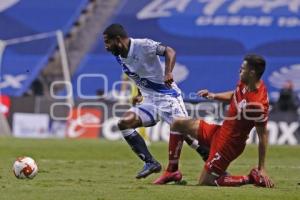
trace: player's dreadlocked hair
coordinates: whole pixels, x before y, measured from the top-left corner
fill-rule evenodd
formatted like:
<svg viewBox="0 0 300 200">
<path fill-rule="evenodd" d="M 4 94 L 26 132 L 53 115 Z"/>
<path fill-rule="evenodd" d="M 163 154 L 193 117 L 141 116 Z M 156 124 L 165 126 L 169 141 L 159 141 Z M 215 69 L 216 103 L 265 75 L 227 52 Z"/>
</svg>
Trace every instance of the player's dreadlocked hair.
<svg viewBox="0 0 300 200">
<path fill-rule="evenodd" d="M 248 64 L 256 73 L 257 79 L 260 79 L 263 74 L 265 70 L 266 63 L 265 59 L 261 56 L 254 54 L 249 54 L 244 57 L 245 62 L 246 60 Z"/>
<path fill-rule="evenodd" d="M 111 38 L 117 38 L 115 37 L 120 36 L 122 38 L 126 38 L 128 37 L 127 33 L 122 25 L 120 24 L 114 23 L 116 24 L 112 24 L 105 29 L 103 33 L 104 34 Z"/>
</svg>

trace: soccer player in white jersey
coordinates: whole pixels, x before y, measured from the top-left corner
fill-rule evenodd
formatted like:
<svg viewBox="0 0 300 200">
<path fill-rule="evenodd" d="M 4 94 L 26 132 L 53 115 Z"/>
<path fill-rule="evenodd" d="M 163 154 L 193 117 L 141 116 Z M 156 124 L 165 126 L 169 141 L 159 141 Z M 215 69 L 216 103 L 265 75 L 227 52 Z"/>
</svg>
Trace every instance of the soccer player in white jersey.
<svg viewBox="0 0 300 200">
<path fill-rule="evenodd" d="M 175 63 L 175 52 L 171 47 L 165 46 L 158 42 L 148 39 L 137 39 L 129 38 L 123 26 L 119 24 L 112 24 L 105 29 L 103 33 L 105 48 L 115 56 L 117 61 L 129 78 L 133 80 L 140 90 L 140 94 L 133 100 L 141 103 L 129 109 L 122 117 L 119 121 L 118 126 L 125 139 L 132 149 L 145 163 L 143 169 L 137 174 L 136 178 L 144 178 L 153 173 L 157 173 L 161 171 L 161 166 L 159 162 L 155 160 L 149 151 L 143 139 L 135 129 L 139 127 L 144 127 L 153 126 L 161 119 L 170 124 L 178 117 L 187 117 L 187 113 L 183 101 L 180 90 L 174 82 L 172 73 Z M 173 181 L 181 181 L 182 175 L 178 168 L 178 164 L 182 146 L 184 140 L 201 155 L 205 160 L 208 153 L 208 151 L 199 146 L 197 141 L 191 138 L 184 138 L 180 133 L 170 132 L 169 147 L 169 163 L 167 169 L 158 179 L 153 182 L 156 184 L 163 184 Z M 165 68 L 161 64 L 159 56 L 165 56 Z"/>
</svg>

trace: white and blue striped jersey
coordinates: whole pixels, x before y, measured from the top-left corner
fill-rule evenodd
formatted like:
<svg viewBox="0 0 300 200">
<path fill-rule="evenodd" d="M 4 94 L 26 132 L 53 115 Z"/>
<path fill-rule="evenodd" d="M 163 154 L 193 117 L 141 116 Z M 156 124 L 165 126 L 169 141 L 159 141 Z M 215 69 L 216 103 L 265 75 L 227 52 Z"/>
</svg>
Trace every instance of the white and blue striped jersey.
<svg viewBox="0 0 300 200">
<path fill-rule="evenodd" d="M 158 47 L 161 43 L 148 39 L 136 39 L 130 38 L 130 45 L 128 54 L 127 58 L 123 58 L 120 56 L 116 57 L 117 60 L 122 67 L 124 73 L 126 73 L 130 79 L 134 81 L 140 90 L 143 96 L 162 95 L 169 95 L 174 97 L 178 97 L 181 93 L 180 89 L 177 87 L 176 83 L 172 83 L 172 88 L 167 87 L 164 82 L 165 66 L 162 66 L 160 59 L 156 52 Z"/>
</svg>

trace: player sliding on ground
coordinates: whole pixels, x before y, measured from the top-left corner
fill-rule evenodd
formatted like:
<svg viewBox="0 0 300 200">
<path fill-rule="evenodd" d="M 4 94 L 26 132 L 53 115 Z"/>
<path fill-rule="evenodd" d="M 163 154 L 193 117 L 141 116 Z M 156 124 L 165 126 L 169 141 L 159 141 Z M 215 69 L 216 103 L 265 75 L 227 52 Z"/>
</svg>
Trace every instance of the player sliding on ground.
<svg viewBox="0 0 300 200">
<path fill-rule="evenodd" d="M 103 33 L 105 48 L 115 56 L 117 61 L 121 66 L 125 74 L 136 83 L 141 93 L 134 101 L 140 102 L 140 104 L 128 110 L 120 120 L 118 126 L 125 139 L 132 149 L 145 163 L 143 169 L 137 174 L 136 178 L 144 178 L 153 173 L 161 172 L 161 166 L 159 162 L 155 160 L 149 151 L 143 139 L 135 129 L 142 126 L 146 127 L 155 125 L 161 118 L 170 124 L 177 118 L 187 117 L 187 113 L 183 101 L 180 90 L 174 82 L 172 73 L 175 63 L 175 52 L 171 47 L 165 46 L 158 42 L 148 39 L 137 39 L 129 38 L 124 28 L 119 24 L 112 24 L 106 28 Z M 165 173 L 153 183 L 162 184 L 172 181 L 180 181 L 182 177 L 181 173 L 178 169 L 178 163 L 183 143 L 183 137 L 179 132 L 170 132 L 169 151 L 169 164 Z M 203 150 L 198 144 L 197 140 L 187 137 L 184 140 L 206 159 L 208 155 L 208 151 Z M 165 57 L 165 68 L 161 64 L 159 56 Z"/>
<path fill-rule="evenodd" d="M 172 124 L 171 131 L 180 132 L 185 135 L 189 134 L 198 140 L 200 145 L 204 145 L 210 148 L 210 153 L 200 176 L 199 181 L 199 185 L 222 186 L 239 186 L 247 184 L 252 184 L 263 187 L 273 187 L 274 185 L 267 175 L 265 167 L 265 161 L 268 136 L 266 127 L 268 116 L 269 105 L 267 91 L 266 87 L 261 77 L 265 69 L 265 60 L 261 56 L 255 55 L 246 55 L 240 69 L 240 80 L 237 85 L 236 90 L 222 93 L 213 93 L 206 90 L 199 90 L 198 95 L 204 98 L 230 102 L 230 107 L 222 125 L 209 124 L 201 119 L 196 120 L 190 119 L 183 119 L 177 120 Z M 250 175 L 240 176 L 227 175 L 226 171 L 230 163 L 240 155 L 241 155 L 246 145 L 246 141 L 250 132 L 253 127 L 255 127 L 259 138 L 258 149 L 258 167 L 251 170 Z"/>
</svg>

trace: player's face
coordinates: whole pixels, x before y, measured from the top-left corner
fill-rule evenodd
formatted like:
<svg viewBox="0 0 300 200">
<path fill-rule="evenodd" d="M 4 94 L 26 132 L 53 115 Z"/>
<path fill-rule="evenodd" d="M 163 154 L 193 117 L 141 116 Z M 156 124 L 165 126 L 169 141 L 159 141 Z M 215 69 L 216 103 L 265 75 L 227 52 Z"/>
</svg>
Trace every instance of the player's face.
<svg viewBox="0 0 300 200">
<path fill-rule="evenodd" d="M 240 80 L 244 83 L 246 84 L 249 83 L 250 77 L 250 69 L 247 63 L 247 61 L 243 61 L 243 62 L 240 69 Z"/>
<path fill-rule="evenodd" d="M 106 50 L 112 53 L 113 55 L 117 56 L 121 54 L 122 50 L 122 45 L 119 40 L 118 38 L 111 38 L 106 35 L 104 35 L 104 43 Z"/>
</svg>

